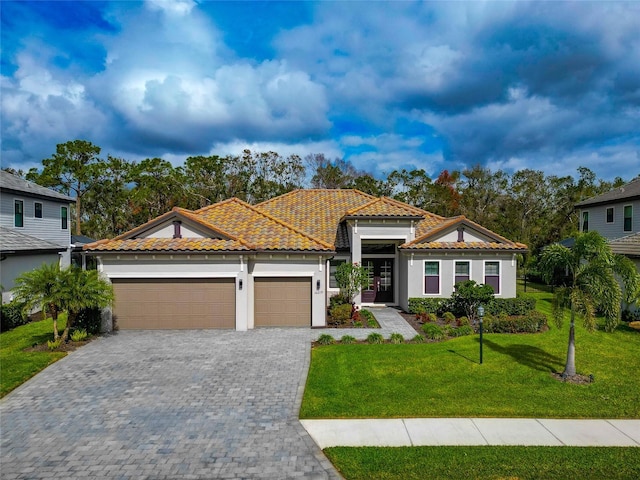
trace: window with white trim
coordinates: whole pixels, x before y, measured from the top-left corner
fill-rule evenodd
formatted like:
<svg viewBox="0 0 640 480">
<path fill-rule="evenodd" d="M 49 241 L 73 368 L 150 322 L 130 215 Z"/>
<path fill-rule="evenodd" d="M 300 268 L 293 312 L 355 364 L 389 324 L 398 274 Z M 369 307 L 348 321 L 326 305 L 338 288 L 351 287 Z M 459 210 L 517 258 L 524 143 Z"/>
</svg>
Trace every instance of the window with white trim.
<svg viewBox="0 0 640 480">
<path fill-rule="evenodd" d="M 470 280 L 470 261 L 455 261 L 454 285 L 465 281 Z"/>
<path fill-rule="evenodd" d="M 34 217 L 37 218 L 43 218 L 43 204 L 40 202 L 35 202 L 34 205 Z"/>
<path fill-rule="evenodd" d="M 606 208 L 606 223 L 609 224 L 614 223 L 614 207 L 610 207 Z"/>
<path fill-rule="evenodd" d="M 500 261 L 485 261 L 484 266 L 484 283 L 491 286 L 494 290 L 494 294 L 500 294 Z"/>
<path fill-rule="evenodd" d="M 24 200 L 14 200 L 14 227 L 24 227 Z"/>
<path fill-rule="evenodd" d="M 424 261 L 424 294 L 440 294 L 440 261 Z"/>
<path fill-rule="evenodd" d="M 633 206 L 631 205 L 627 205 L 625 206 L 624 207 L 624 212 L 623 231 L 626 232 L 631 232 L 633 228 L 632 223 L 633 210 Z"/>
<path fill-rule="evenodd" d="M 66 207 L 61 207 L 61 227 L 64 231 L 68 229 L 68 208 Z"/>
</svg>

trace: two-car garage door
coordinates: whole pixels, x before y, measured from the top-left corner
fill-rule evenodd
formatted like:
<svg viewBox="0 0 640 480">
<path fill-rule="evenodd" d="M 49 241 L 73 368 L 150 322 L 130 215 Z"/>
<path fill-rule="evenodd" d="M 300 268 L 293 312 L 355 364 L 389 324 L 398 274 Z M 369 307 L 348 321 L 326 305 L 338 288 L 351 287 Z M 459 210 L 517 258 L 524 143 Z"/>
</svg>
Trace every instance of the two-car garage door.
<svg viewBox="0 0 640 480">
<path fill-rule="evenodd" d="M 201 329 L 224 328 L 236 328 L 236 303 L 235 278 L 209 279 L 159 279 L 147 278 L 123 279 L 113 278 L 115 297 L 113 312 L 117 327 L 121 329 Z M 311 278 L 292 278 L 270 277 L 254 279 L 254 327 L 297 326 L 311 326 Z"/>
<path fill-rule="evenodd" d="M 115 298 L 113 314 L 119 329 L 192 329 L 235 328 L 235 282 L 234 278 L 210 279 L 113 279 Z"/>
</svg>

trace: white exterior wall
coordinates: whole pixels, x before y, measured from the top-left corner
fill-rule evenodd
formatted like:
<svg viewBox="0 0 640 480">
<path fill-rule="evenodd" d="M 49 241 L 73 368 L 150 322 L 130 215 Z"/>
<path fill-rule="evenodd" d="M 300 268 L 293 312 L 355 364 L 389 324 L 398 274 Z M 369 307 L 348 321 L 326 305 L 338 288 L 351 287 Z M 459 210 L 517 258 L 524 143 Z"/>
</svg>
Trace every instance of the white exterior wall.
<svg viewBox="0 0 640 480">
<path fill-rule="evenodd" d="M 428 253 L 418 252 L 412 253 L 403 253 L 401 257 L 406 266 L 407 272 L 407 298 L 400 299 L 400 304 L 405 310 L 408 306 L 408 298 L 414 297 L 423 298 L 449 298 L 454 290 L 454 261 L 470 261 L 470 279 L 480 284 L 484 283 L 484 262 L 489 261 L 500 261 L 500 294 L 495 296 L 502 298 L 512 298 L 516 296 L 516 267 L 517 263 L 513 254 L 494 254 L 488 253 L 481 255 L 468 253 L 464 254 L 454 252 Z M 440 294 L 424 294 L 424 261 L 440 261 Z"/>
<path fill-rule="evenodd" d="M 2 192 L 0 200 L 0 225 L 40 239 L 46 240 L 52 243 L 68 248 L 71 243 L 71 208 L 69 203 L 53 201 L 49 199 L 31 197 L 9 192 Z M 14 200 L 22 200 L 24 216 L 23 223 L 24 227 L 15 227 L 14 218 Z M 67 207 L 68 229 L 62 230 L 61 213 L 61 207 Z M 35 202 L 42 203 L 43 207 L 43 218 L 35 218 Z"/>
<path fill-rule="evenodd" d="M 249 285 L 247 270 L 247 257 L 240 255 L 223 255 L 177 254 L 172 255 L 160 254 L 106 254 L 97 255 L 100 270 L 108 279 L 120 278 L 234 278 L 236 283 L 236 330 L 246 331 L 248 327 Z M 243 284 L 242 291 L 239 287 L 241 279 Z"/>
<path fill-rule="evenodd" d="M 250 260 L 249 267 L 249 283 L 251 287 L 249 311 L 249 328 L 254 328 L 253 286 L 255 277 L 302 277 L 311 279 L 311 327 L 326 326 L 326 289 L 327 281 L 326 268 L 327 256 L 307 254 L 261 254 Z"/>
<path fill-rule="evenodd" d="M 164 225 L 160 227 L 150 231 L 144 234 L 144 238 L 173 238 L 174 234 L 174 227 L 172 223 L 168 225 Z M 180 229 L 182 238 L 205 238 L 205 236 L 190 228 L 183 223 L 182 222 Z"/>
<path fill-rule="evenodd" d="M 463 234 L 464 242 L 490 242 L 495 241 L 487 236 L 482 235 L 478 232 L 466 228 Z M 440 237 L 438 237 L 438 241 L 443 242 L 456 242 L 458 238 L 458 234 L 457 229 L 451 231 Z"/>
</svg>

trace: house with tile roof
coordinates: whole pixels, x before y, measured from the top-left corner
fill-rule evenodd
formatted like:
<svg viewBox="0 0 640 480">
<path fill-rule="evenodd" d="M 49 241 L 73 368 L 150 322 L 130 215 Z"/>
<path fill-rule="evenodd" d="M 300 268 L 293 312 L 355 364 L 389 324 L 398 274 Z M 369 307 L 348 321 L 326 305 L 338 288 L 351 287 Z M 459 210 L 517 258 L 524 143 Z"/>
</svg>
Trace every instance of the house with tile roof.
<svg viewBox="0 0 640 480">
<path fill-rule="evenodd" d="M 445 218 L 389 198 L 372 196 L 356 190 L 311 189 L 293 191 L 253 206 L 234 198 L 194 211 L 177 208 L 118 237 L 88 244 L 83 248 L 97 258 L 99 268 L 113 283 L 116 296 L 113 313 L 114 324 L 125 329 L 200 328 L 232 328 L 243 330 L 266 326 L 325 326 L 328 298 L 338 293 L 334 272 L 341 261 L 362 264 L 369 272 L 369 284 L 355 300 L 360 305 L 396 305 L 407 310 L 409 297 L 449 297 L 456 282 L 468 279 L 492 285 L 497 297 L 514 297 L 516 293 L 516 254 L 527 251 L 525 245 L 508 240 L 463 217 Z"/>
<path fill-rule="evenodd" d="M 75 199 L 23 179 L 2 169 L 0 173 L 0 282 L 3 288 L 2 298 L 4 302 L 11 299 L 11 290 L 15 284 L 15 280 L 20 274 L 38 267 L 45 263 L 60 262 L 61 266 L 69 265 L 72 245 L 69 217 L 70 205 L 75 203 Z"/>
</svg>

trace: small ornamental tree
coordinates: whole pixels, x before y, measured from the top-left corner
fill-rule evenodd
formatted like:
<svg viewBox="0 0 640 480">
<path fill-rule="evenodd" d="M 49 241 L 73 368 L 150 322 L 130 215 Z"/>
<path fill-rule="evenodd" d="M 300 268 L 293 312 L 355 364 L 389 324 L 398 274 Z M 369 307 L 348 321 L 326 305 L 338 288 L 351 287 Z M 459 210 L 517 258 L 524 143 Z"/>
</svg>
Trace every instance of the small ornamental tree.
<svg viewBox="0 0 640 480">
<path fill-rule="evenodd" d="M 462 313 L 472 322 L 476 319 L 477 310 L 480 305 L 485 305 L 493 300 L 494 296 L 494 290 L 490 285 L 482 284 L 478 284 L 472 279 L 456 284 L 454 292 L 451 297 L 452 306 L 456 313 Z"/>
<path fill-rule="evenodd" d="M 344 262 L 338 266 L 335 276 L 337 284 L 340 289 L 340 293 L 349 303 L 353 303 L 353 299 L 361 290 L 369 285 L 369 278 L 367 269 L 366 269 L 357 263 Z"/>
</svg>

